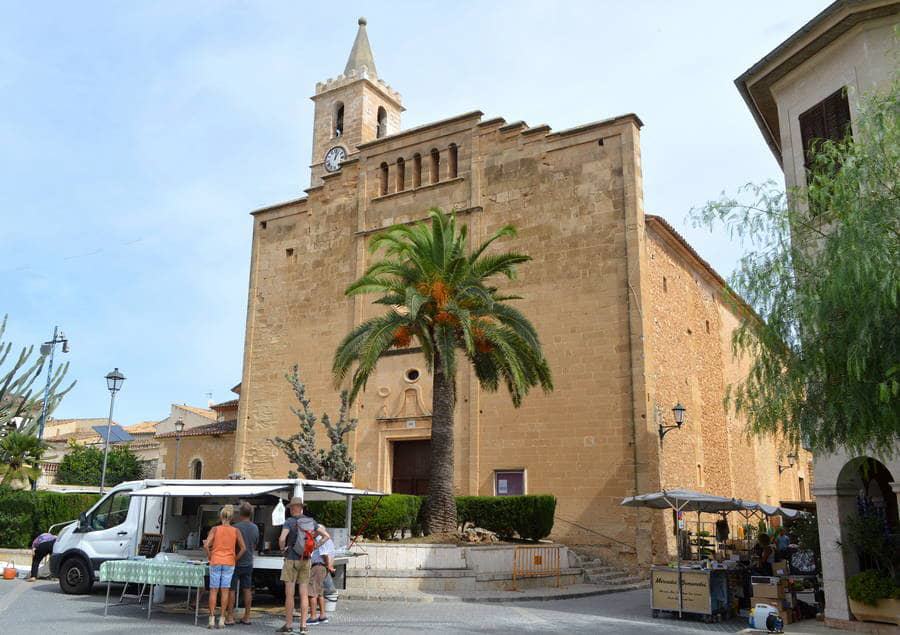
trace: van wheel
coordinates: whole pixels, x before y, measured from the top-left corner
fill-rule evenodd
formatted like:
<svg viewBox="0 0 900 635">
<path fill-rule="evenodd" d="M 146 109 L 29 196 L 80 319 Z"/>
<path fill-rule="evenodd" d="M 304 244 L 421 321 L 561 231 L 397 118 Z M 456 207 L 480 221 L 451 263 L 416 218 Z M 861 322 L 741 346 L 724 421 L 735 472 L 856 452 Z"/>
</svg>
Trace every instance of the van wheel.
<svg viewBox="0 0 900 635">
<path fill-rule="evenodd" d="M 68 594 L 86 594 L 90 592 L 92 585 L 91 572 L 84 560 L 78 557 L 72 557 L 65 561 L 60 568 L 59 577 L 60 586 L 63 591 Z"/>
</svg>

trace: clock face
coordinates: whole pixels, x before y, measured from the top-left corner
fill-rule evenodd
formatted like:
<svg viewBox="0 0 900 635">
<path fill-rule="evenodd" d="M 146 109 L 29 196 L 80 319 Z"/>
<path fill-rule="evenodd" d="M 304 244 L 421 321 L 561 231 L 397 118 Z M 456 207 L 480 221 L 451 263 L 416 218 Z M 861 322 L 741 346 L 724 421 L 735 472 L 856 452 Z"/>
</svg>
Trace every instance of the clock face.
<svg viewBox="0 0 900 635">
<path fill-rule="evenodd" d="M 346 159 L 347 154 L 344 148 L 340 146 L 335 146 L 326 153 L 324 161 L 324 166 L 327 172 L 334 172 L 340 169 L 341 163 Z"/>
</svg>

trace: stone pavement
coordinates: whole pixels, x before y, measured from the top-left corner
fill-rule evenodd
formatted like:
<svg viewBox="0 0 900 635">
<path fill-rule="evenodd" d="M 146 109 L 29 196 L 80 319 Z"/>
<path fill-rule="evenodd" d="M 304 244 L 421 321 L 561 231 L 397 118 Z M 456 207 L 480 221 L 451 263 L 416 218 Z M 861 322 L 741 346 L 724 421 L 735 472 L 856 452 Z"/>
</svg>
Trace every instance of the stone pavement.
<svg viewBox="0 0 900 635">
<path fill-rule="evenodd" d="M 380 635 L 414 633 L 553 633 L 638 635 L 643 633 L 682 634 L 711 632 L 728 633 L 748 632 L 744 620 L 718 624 L 651 618 L 649 607 L 649 590 L 640 590 L 615 594 L 539 601 L 523 601 L 507 604 L 471 599 L 465 602 L 454 600 L 423 602 L 341 600 L 330 624 L 310 627 L 310 633 L 346 633 L 364 635 Z M 146 609 L 135 605 L 111 607 L 109 617 L 103 618 L 104 590 L 98 585 L 91 596 L 69 596 L 61 593 L 56 582 L 46 581 L 30 584 L 18 580 L 0 583 L 0 622 L 3 634 L 36 633 L 109 634 L 127 632 L 132 635 L 196 632 L 191 613 L 154 611 L 152 622 L 146 621 Z M 229 629 L 232 633 L 271 633 L 283 623 L 281 617 L 274 613 L 254 613 L 252 626 Z M 787 633 L 832 635 L 839 633 L 814 622 L 789 625 Z"/>
</svg>

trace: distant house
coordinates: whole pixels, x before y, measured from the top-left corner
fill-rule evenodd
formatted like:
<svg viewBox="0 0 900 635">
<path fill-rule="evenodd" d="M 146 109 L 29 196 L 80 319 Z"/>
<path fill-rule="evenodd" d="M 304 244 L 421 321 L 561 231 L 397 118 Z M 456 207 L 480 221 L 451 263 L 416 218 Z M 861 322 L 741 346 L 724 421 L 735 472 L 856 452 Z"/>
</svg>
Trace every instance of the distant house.
<svg viewBox="0 0 900 635">
<path fill-rule="evenodd" d="M 173 412 L 169 419 L 159 423 L 156 439 L 160 445 L 160 464 L 158 476 L 166 478 L 195 479 L 225 479 L 232 471 L 239 398 L 210 405 L 209 410 L 172 404 Z M 173 425 L 179 415 L 185 422 L 184 431 L 178 436 Z M 231 390 L 239 395 L 241 389 L 239 384 Z M 189 415 L 191 423 L 206 420 L 198 425 L 189 425 Z M 163 422 L 172 422 L 163 429 Z"/>
</svg>

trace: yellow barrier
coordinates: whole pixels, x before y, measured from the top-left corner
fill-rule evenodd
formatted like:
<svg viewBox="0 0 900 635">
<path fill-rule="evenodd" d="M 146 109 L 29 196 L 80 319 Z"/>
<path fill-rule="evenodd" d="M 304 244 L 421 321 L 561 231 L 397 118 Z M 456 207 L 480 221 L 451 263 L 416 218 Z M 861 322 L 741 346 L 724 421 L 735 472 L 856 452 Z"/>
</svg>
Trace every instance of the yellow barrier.
<svg viewBox="0 0 900 635">
<path fill-rule="evenodd" d="M 512 577 L 513 589 L 518 591 L 517 580 L 521 578 L 556 576 L 556 587 L 560 587 L 560 560 L 561 548 L 557 546 L 516 546 L 514 553 L 513 573 Z"/>
</svg>

